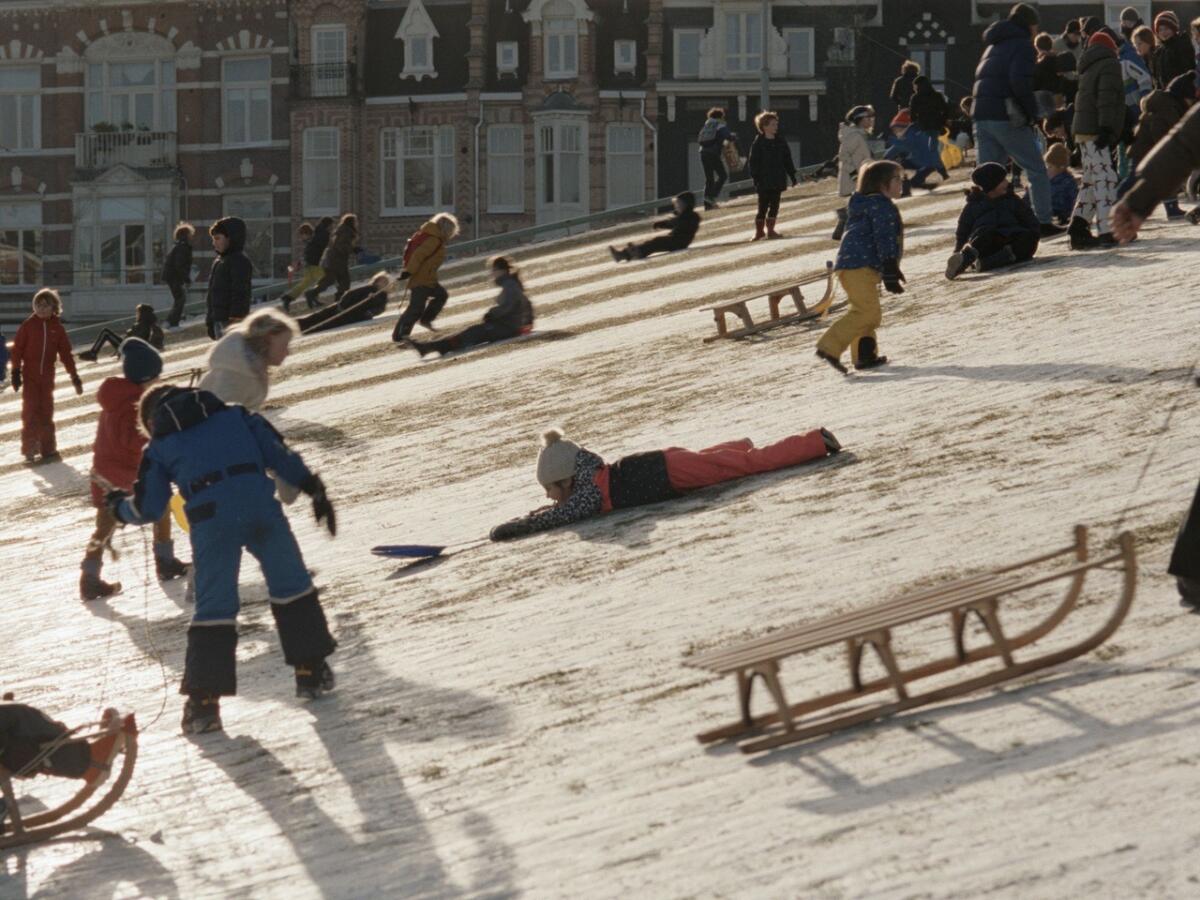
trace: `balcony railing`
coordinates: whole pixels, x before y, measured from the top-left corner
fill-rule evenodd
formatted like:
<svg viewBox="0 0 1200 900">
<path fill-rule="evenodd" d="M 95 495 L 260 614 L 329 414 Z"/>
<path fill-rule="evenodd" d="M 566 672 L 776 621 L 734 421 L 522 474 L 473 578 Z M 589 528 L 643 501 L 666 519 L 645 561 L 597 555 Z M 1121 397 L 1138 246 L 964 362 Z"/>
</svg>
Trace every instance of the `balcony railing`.
<svg viewBox="0 0 1200 900">
<path fill-rule="evenodd" d="M 107 169 L 119 163 L 134 167 L 174 167 L 177 161 L 177 136 L 175 132 L 144 131 L 121 131 L 77 133 L 75 137 L 75 166 L 81 169 Z"/>
<path fill-rule="evenodd" d="M 351 97 L 357 94 L 354 62 L 337 62 L 291 66 L 292 93 L 294 98 L 302 99 Z"/>
</svg>

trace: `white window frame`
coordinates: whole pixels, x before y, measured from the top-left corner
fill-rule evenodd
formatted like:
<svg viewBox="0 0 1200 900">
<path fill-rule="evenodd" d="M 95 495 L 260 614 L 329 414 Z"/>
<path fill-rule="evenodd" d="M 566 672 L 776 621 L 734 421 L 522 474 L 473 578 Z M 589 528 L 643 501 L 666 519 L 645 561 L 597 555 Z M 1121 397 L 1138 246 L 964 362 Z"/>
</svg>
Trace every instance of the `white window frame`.
<svg viewBox="0 0 1200 900">
<path fill-rule="evenodd" d="M 405 128 L 390 128 L 380 130 L 380 216 L 401 216 L 428 215 L 454 207 L 455 137 L 454 127 L 450 125 L 436 126 L 412 126 Z M 404 195 L 404 172 L 405 160 L 410 158 L 433 159 L 433 203 L 423 205 L 410 205 Z M 402 154 L 399 148 L 407 133 L 433 131 L 433 152 L 431 156 L 416 157 Z M 389 199 L 386 195 L 386 171 L 389 166 L 394 167 L 395 201 L 389 205 Z M 451 197 L 442 197 L 442 184 L 447 164 L 450 168 Z M 388 156 L 387 145 L 390 137 L 393 155 Z M 449 150 L 444 148 L 448 142 Z"/>
<path fill-rule="evenodd" d="M 585 115 L 559 114 L 535 118 L 534 131 L 535 194 L 536 212 L 539 223 L 553 221 L 578 215 L 586 215 L 590 210 L 589 175 L 590 166 L 588 120 Z M 566 202 L 561 199 L 565 156 L 575 157 L 577 180 L 580 195 L 578 202 Z M 563 146 L 568 128 L 578 136 L 578 147 L 570 151 Z M 549 158 L 549 170 L 552 175 L 551 196 L 547 196 L 545 175 Z M 551 129 L 551 146 L 549 150 L 544 149 L 543 129 Z"/>
<path fill-rule="evenodd" d="M 16 289 L 42 283 L 45 272 L 45 252 L 42 204 L 38 202 L 19 201 L 21 202 L 0 204 L 0 234 L 7 232 L 16 232 L 16 244 L 10 248 L 16 255 L 15 281 L 2 280 L 9 274 L 0 267 L 0 290 Z M 27 239 L 30 234 L 35 236 L 37 250 L 36 255 L 40 260 L 37 272 L 26 272 Z"/>
<path fill-rule="evenodd" d="M 909 58 L 919 63 L 922 73 L 927 75 L 932 81 L 934 89 L 944 93 L 946 88 L 946 82 L 947 58 L 951 45 L 943 44 L 912 44 L 908 49 Z M 942 76 L 940 80 L 933 80 L 933 53 L 941 53 L 941 60 Z"/>
<path fill-rule="evenodd" d="M 310 27 L 310 62 L 312 66 L 310 80 L 310 92 L 312 97 L 340 97 L 346 95 L 348 88 L 347 79 L 348 43 L 346 26 L 342 24 L 321 24 Z M 319 35 L 341 35 L 340 57 L 335 59 L 322 58 L 318 53 Z"/>
<path fill-rule="evenodd" d="M 519 67 L 519 43 L 515 41 L 499 41 L 496 45 L 496 62 L 498 74 L 517 74 Z"/>
<path fill-rule="evenodd" d="M 786 45 L 787 77 L 798 78 L 811 77 L 815 75 L 815 29 L 807 27 L 788 27 L 781 30 Z M 808 48 L 807 65 L 800 71 L 792 71 L 792 55 L 790 43 L 790 35 L 806 33 L 808 37 Z"/>
<path fill-rule="evenodd" d="M 405 49 L 405 62 L 403 75 L 414 75 L 419 74 L 436 76 L 436 72 L 433 59 L 433 52 L 432 35 L 414 35 L 405 39 L 404 43 Z M 425 61 L 422 65 L 414 62 L 414 49 L 418 46 L 423 46 L 424 50 Z"/>
<path fill-rule="evenodd" d="M 608 123 L 605 138 L 606 191 L 606 206 L 610 209 L 637 204 L 645 200 L 645 138 L 643 126 L 639 123 Z M 636 133 L 635 141 L 638 148 L 637 152 L 629 151 L 613 151 L 612 144 L 614 133 L 622 131 L 629 135 Z M 636 200 L 614 199 L 614 187 L 618 184 L 633 182 L 629 192 Z"/>
<path fill-rule="evenodd" d="M 578 19 L 564 15 L 553 15 L 542 19 L 544 80 L 566 80 L 578 78 L 580 50 Z M 552 67 L 551 60 L 554 47 L 558 49 L 559 63 L 558 67 Z M 568 66 L 565 61 L 569 47 L 572 64 Z"/>
<path fill-rule="evenodd" d="M 701 47 L 705 34 L 705 30 L 701 28 L 678 28 L 673 30 L 673 74 L 675 79 L 699 78 L 701 70 Z M 697 37 L 697 47 L 695 67 L 695 72 L 682 72 L 680 65 L 681 60 L 680 43 L 680 38 L 685 35 Z"/>
<path fill-rule="evenodd" d="M 401 40 L 404 45 L 404 65 L 399 78 L 412 78 L 418 81 L 426 77 L 437 78 L 433 39 L 441 37 L 422 0 L 409 0 L 402 20 L 393 37 Z M 422 64 L 413 64 L 413 49 L 419 42 L 423 42 L 425 60 Z"/>
<path fill-rule="evenodd" d="M 302 158 L 303 216 L 337 216 L 340 211 L 340 129 L 333 127 L 314 127 L 304 129 L 302 136 Z M 313 197 L 316 191 L 313 181 L 315 173 L 311 171 L 309 165 L 310 161 L 325 161 L 333 159 L 335 166 L 335 198 L 332 204 L 321 206 L 313 204 Z M 310 143 L 310 137 L 315 138 L 319 135 L 327 137 L 332 135 L 334 151 L 332 155 L 313 156 L 313 149 Z"/>
<path fill-rule="evenodd" d="M 635 73 L 637 69 L 637 41 L 633 39 L 616 39 L 613 46 L 614 73 L 618 74 L 625 73 Z"/>
<path fill-rule="evenodd" d="M 124 123 L 113 120 L 112 100 L 116 96 L 146 92 L 128 87 L 112 88 L 111 66 L 132 63 L 153 64 L 155 71 L 155 83 L 153 88 L 154 126 L 150 132 L 177 132 L 176 80 L 177 72 L 175 59 L 170 57 L 139 58 L 103 61 L 85 64 L 85 124 L 90 131 L 100 122 L 106 122 L 120 131 Z M 97 119 L 92 116 L 92 99 L 98 96 L 103 112 Z M 93 84 L 93 72 L 96 67 L 100 70 L 102 84 Z M 170 63 L 169 70 L 163 67 Z"/>
<path fill-rule="evenodd" d="M 761 10 L 747 9 L 726 9 L 721 12 L 721 57 L 724 71 L 728 74 L 741 75 L 755 74 L 761 71 L 763 53 L 765 49 L 761 45 L 762 15 Z M 731 53 L 728 48 L 729 36 L 729 18 L 738 18 L 739 45 L 736 53 Z M 752 34 L 760 44 L 759 52 L 755 54 L 750 51 L 750 40 Z M 758 20 L 755 28 L 748 27 L 748 23 L 751 18 Z M 756 55 L 758 62 L 751 65 L 750 62 Z M 737 61 L 737 65 L 731 65 L 731 61 Z"/>
<path fill-rule="evenodd" d="M 16 141 L 11 141 L 7 136 L 11 133 L 7 131 L 1 133 L 0 144 L 10 150 L 40 149 L 41 145 L 41 69 L 39 64 L 32 65 L 6 65 L 0 68 L 0 72 L 22 71 L 35 73 L 37 85 L 25 88 L 8 88 L 0 87 L 0 95 L 14 98 L 17 113 L 14 125 L 16 132 Z M 31 134 L 25 135 L 21 126 L 20 109 L 24 101 L 30 102 L 32 108 Z"/>
<path fill-rule="evenodd" d="M 232 147 L 247 147 L 268 145 L 271 141 L 272 103 L 271 56 L 240 55 L 224 57 L 221 61 L 221 84 L 222 134 L 226 145 Z M 226 66 L 232 62 L 265 62 L 267 74 L 266 79 L 253 81 L 228 81 L 226 74 Z M 230 115 L 228 106 L 231 96 L 236 92 L 244 92 L 245 141 L 234 141 L 230 135 Z M 257 118 L 252 111 L 250 97 L 253 90 L 265 90 L 267 108 L 266 115 L 266 136 L 256 139 L 252 137 L 252 127 Z"/>
<path fill-rule="evenodd" d="M 252 236 L 251 222 L 262 222 L 267 224 L 267 232 L 270 242 L 270 252 L 268 256 L 268 271 L 264 273 L 255 273 L 252 279 L 258 282 L 274 281 L 275 262 L 274 213 L 274 195 L 269 191 L 238 191 L 225 194 L 222 198 L 224 216 L 238 216 L 247 224 L 247 248 Z M 244 212 L 232 207 L 239 201 L 249 201 L 266 201 L 270 212 L 269 217 L 248 217 Z M 253 259 L 250 255 L 249 250 L 245 249 L 247 257 Z"/>
<path fill-rule="evenodd" d="M 487 127 L 487 169 L 488 213 L 499 213 L 504 214 L 525 213 L 525 129 L 523 125 L 515 124 L 494 124 Z M 497 179 L 502 173 L 498 166 L 494 169 L 492 164 L 499 161 L 516 162 L 514 184 L 518 203 L 498 203 L 495 198 L 496 194 Z M 498 151 L 494 145 L 493 134 L 499 135 L 507 132 L 510 136 L 514 132 L 517 136 L 518 152 Z"/>
</svg>

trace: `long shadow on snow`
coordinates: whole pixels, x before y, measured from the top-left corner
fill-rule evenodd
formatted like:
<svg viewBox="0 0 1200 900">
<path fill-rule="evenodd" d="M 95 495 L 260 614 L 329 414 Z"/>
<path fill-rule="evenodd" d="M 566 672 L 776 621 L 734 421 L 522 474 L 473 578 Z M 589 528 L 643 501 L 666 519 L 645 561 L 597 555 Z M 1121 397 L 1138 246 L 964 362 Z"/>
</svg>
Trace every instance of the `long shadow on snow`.
<svg viewBox="0 0 1200 900">
<path fill-rule="evenodd" d="M 909 366 L 892 364 L 866 373 L 856 373 L 854 380 L 858 383 L 901 381 L 932 377 L 950 377 L 983 382 L 1040 383 L 1087 381 L 1098 383 L 1127 384 L 1146 382 L 1168 383 L 1184 378 L 1190 370 L 1184 368 L 1160 369 L 1146 369 L 1120 366 L 1060 363 L 1031 363 L 1027 364 L 999 364 L 987 366 Z"/>
<path fill-rule="evenodd" d="M 1021 775 L 1064 764 L 1076 758 L 1125 743 L 1139 742 L 1200 725 L 1200 700 L 1187 700 L 1168 709 L 1121 723 L 1109 722 L 1055 694 L 1115 676 L 1176 672 L 1195 680 L 1200 679 L 1200 667 L 1146 667 L 1133 669 L 1116 665 L 1099 666 L 1077 661 L 1074 672 L 1020 687 L 998 689 L 981 697 L 937 707 L 920 709 L 752 758 L 752 766 L 793 765 L 828 788 L 829 795 L 792 804 L 795 808 L 824 815 L 848 814 L 1006 776 Z M 864 732 L 895 728 L 901 727 L 929 742 L 934 750 L 959 757 L 954 762 L 873 784 L 865 783 L 830 758 L 833 750 L 864 739 Z M 1073 732 L 1038 743 L 1019 744 L 999 752 L 982 747 L 942 724 L 965 713 L 993 710 L 1016 702 L 1073 728 Z"/>
<path fill-rule="evenodd" d="M 343 650 L 333 657 L 339 676 L 339 691 L 310 705 L 315 733 L 352 796 L 361 824 L 349 829 L 325 812 L 309 788 L 254 736 L 217 733 L 192 738 L 200 751 L 274 820 L 323 897 L 351 897 L 400 890 L 409 895 L 440 897 L 471 896 L 516 897 L 514 853 L 499 837 L 488 816 L 476 810 L 456 810 L 461 828 L 473 841 L 479 862 L 472 885 L 456 885 L 442 866 L 434 841 L 389 752 L 388 744 L 421 743 L 448 736 L 469 740 L 491 740 L 508 731 L 508 713 L 493 701 L 467 691 L 419 684 L 395 677 L 376 664 L 373 655 L 364 648 L 349 656 L 343 653 L 360 629 L 352 614 L 337 616 L 336 631 Z M 245 682 L 263 680 L 265 666 L 274 669 L 279 661 L 261 657 L 238 664 Z"/>
<path fill-rule="evenodd" d="M 131 885 L 136 889 L 136 896 L 173 899 L 181 896 L 170 873 L 153 855 L 117 835 L 95 829 L 84 837 L 66 837 L 11 850 L 5 860 L 2 896 L 16 900 L 48 900 L 55 897 L 69 898 L 115 896 L 119 886 L 127 896 Z M 56 845 L 83 841 L 98 842 L 97 848 L 55 869 L 42 883 L 34 894 L 29 893 L 26 870 L 28 858 L 31 854 L 53 850 Z M 11 867 L 15 861 L 15 872 Z"/>
</svg>

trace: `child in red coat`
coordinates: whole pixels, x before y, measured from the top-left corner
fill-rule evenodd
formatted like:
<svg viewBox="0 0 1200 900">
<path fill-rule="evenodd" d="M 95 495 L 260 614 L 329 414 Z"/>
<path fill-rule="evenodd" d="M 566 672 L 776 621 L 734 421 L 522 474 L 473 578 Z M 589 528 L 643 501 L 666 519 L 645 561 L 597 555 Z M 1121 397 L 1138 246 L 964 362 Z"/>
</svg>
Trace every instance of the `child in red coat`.
<svg viewBox="0 0 1200 900">
<path fill-rule="evenodd" d="M 23 386 L 21 449 L 27 463 L 33 463 L 40 452 L 42 463 L 59 459 L 53 415 L 53 397 L 56 354 L 69 375 L 77 394 L 82 394 L 83 386 L 77 373 L 69 339 L 61 323 L 62 302 L 56 290 L 43 287 L 33 297 L 33 313 L 18 329 L 13 343 L 12 362 L 13 391 L 21 391 Z"/>
<path fill-rule="evenodd" d="M 109 377 L 101 384 L 97 396 L 101 409 L 93 452 L 91 499 L 97 511 L 95 531 L 88 544 L 81 567 L 80 596 L 85 601 L 105 598 L 117 592 L 121 586 L 101 580 L 103 553 L 117 524 L 104 502 L 106 493 L 112 490 L 131 491 L 138 474 L 143 451 L 148 439 L 138 428 L 138 405 L 143 393 L 162 372 L 162 358 L 152 346 L 138 338 L 128 338 L 119 346 L 124 377 Z M 158 579 L 169 580 L 180 577 L 188 571 L 187 565 L 174 558 L 169 509 L 154 525 L 154 554 Z"/>
</svg>

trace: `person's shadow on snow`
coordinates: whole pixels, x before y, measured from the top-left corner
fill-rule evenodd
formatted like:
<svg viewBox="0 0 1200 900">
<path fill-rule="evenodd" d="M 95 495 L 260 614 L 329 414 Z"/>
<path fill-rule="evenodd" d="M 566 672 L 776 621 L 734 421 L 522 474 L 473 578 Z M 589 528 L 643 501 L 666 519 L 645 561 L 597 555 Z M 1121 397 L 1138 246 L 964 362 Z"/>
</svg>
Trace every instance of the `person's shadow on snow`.
<svg viewBox="0 0 1200 900">
<path fill-rule="evenodd" d="M 40 463 L 30 468 L 34 478 L 34 486 L 42 495 L 50 497 L 62 497 L 74 495 L 86 496 L 90 487 L 88 476 L 61 460 L 48 463 Z"/>
<path fill-rule="evenodd" d="M 986 366 L 936 365 L 924 366 L 912 366 L 893 364 L 864 373 L 856 373 L 852 381 L 856 383 L 887 382 L 939 377 L 988 382 L 1015 383 L 1066 383 L 1084 381 L 1096 383 L 1127 384 L 1150 382 L 1169 384 L 1185 377 L 1190 370 L 1179 368 L 1155 370 L 1121 366 L 1063 363 L 1029 363 L 1025 364 L 998 364 Z"/>
<path fill-rule="evenodd" d="M 116 834 L 94 829 L 84 836 L 63 837 L 7 851 L 0 871 L 5 877 L 0 882 L 0 895 L 15 900 L 37 900 L 59 897 L 65 898 L 115 896 L 119 890 L 124 897 L 133 886 L 136 896 L 174 900 L 180 896 L 176 883 L 170 873 L 154 855 Z M 35 893 L 29 894 L 26 870 L 29 856 L 42 853 L 55 854 L 58 844 L 92 842 L 98 844 L 96 848 L 53 870 L 41 883 Z"/>
</svg>

